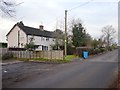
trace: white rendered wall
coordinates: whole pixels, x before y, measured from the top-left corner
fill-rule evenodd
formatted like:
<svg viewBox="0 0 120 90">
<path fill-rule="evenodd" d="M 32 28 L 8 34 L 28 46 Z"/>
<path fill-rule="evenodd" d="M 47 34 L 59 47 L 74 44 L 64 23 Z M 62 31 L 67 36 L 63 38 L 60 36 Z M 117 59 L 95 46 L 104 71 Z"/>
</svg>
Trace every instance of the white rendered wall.
<svg viewBox="0 0 120 90">
<path fill-rule="evenodd" d="M 27 39 L 26 35 L 17 25 L 9 34 L 7 38 L 8 42 L 8 47 L 18 47 L 18 36 L 19 36 L 19 44 L 20 42 L 19 46 L 20 48 L 23 47 L 24 47 L 25 43 L 26 45 Z M 18 35 L 18 31 L 19 31 L 19 35 Z M 23 46 L 20 45 L 23 44 Z"/>
</svg>

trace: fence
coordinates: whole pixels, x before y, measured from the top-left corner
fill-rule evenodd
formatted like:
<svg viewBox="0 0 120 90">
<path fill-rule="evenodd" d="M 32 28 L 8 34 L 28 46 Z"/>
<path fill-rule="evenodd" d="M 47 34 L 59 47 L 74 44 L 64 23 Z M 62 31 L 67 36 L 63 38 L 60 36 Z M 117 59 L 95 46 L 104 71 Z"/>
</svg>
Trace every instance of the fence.
<svg viewBox="0 0 120 90">
<path fill-rule="evenodd" d="M 1 57 L 6 53 L 8 52 L 8 49 L 6 48 L 0 48 L 0 57 Z"/>
<path fill-rule="evenodd" d="M 63 54 L 63 50 L 59 50 L 45 51 L 10 51 L 6 49 L 4 50 L 3 48 L 1 55 L 3 55 L 8 52 L 13 54 L 14 57 L 19 58 L 26 58 L 30 59 L 34 58 L 38 58 L 51 59 L 51 60 L 54 59 L 58 59 L 63 60 L 64 56 Z"/>
</svg>

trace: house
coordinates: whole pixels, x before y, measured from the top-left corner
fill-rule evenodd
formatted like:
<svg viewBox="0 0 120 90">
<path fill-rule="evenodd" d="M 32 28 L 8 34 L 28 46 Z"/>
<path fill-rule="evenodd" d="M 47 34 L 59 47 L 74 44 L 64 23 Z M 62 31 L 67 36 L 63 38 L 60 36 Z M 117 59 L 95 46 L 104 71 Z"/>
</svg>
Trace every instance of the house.
<svg viewBox="0 0 120 90">
<path fill-rule="evenodd" d="M 24 48 L 25 45 L 30 42 L 30 38 L 31 38 L 35 39 L 32 41 L 39 47 L 35 50 L 51 50 L 51 45 L 55 43 L 55 41 L 54 43 L 56 37 L 55 37 L 54 33 L 50 31 L 44 30 L 44 26 L 42 25 L 39 26 L 39 28 L 35 28 L 27 26 L 24 25 L 22 21 L 21 21 L 17 23 L 13 26 L 13 27 L 8 33 L 6 36 L 7 38 L 8 44 L 8 48 Z"/>
</svg>

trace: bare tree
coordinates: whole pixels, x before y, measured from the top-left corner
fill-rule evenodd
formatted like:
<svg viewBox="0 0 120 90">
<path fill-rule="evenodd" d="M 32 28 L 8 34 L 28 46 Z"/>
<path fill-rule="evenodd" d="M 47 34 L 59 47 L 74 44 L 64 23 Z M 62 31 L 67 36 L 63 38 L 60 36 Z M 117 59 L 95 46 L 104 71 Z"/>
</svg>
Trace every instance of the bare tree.
<svg viewBox="0 0 120 90">
<path fill-rule="evenodd" d="M 114 37 L 116 32 L 114 28 L 113 29 L 112 25 L 108 25 L 102 28 L 102 33 L 105 41 L 107 45 L 106 44 L 107 48 L 109 48 L 115 38 L 116 37 Z"/>
<path fill-rule="evenodd" d="M 15 0 L 0 0 L 0 15 L 10 16 L 10 17 L 13 17 L 16 12 L 15 9 L 16 6 L 20 5 L 21 3 L 18 3 L 18 5 Z M 22 2 L 22 3 L 24 3 Z"/>
</svg>

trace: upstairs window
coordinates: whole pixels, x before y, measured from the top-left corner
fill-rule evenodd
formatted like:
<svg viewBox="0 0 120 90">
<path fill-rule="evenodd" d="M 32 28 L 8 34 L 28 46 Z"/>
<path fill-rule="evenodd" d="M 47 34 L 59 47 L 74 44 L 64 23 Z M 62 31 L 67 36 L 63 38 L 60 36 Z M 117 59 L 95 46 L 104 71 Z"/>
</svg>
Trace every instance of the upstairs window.
<svg viewBox="0 0 120 90">
<path fill-rule="evenodd" d="M 46 37 L 46 41 L 49 41 L 49 38 Z"/>
<path fill-rule="evenodd" d="M 44 37 L 41 37 L 41 41 L 44 41 Z"/>
<path fill-rule="evenodd" d="M 52 40 L 55 41 L 55 39 Z"/>
</svg>

